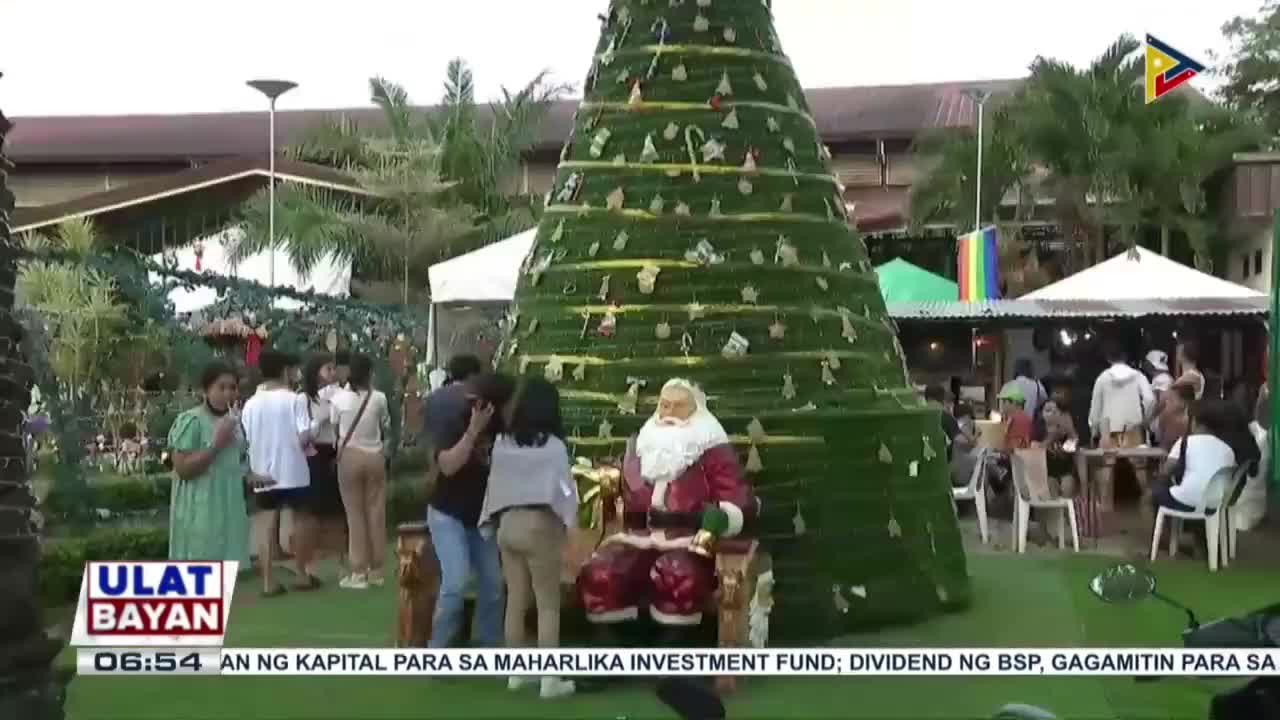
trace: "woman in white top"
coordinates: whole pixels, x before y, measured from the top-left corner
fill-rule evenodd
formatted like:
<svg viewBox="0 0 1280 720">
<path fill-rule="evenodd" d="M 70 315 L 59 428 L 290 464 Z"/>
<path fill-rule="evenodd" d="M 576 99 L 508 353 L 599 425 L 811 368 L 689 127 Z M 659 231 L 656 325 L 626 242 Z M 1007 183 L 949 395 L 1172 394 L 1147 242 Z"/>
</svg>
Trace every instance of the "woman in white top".
<svg viewBox="0 0 1280 720">
<path fill-rule="evenodd" d="M 310 358 L 304 369 L 302 379 L 303 392 L 298 394 L 300 421 L 310 429 L 304 449 L 307 459 L 311 483 L 310 508 L 316 523 L 317 550 L 345 556 L 348 549 L 346 515 L 338 485 L 336 462 L 337 434 L 331 415 L 330 399 L 337 392 L 335 364 L 332 355 L 321 353 Z"/>
<path fill-rule="evenodd" d="M 338 390 L 330 400 L 330 416 L 336 430 L 339 486 L 346 512 L 349 540 L 350 574 L 340 582 L 340 586 L 349 589 L 366 589 L 370 584 L 379 586 L 384 583 L 383 562 L 386 539 L 385 494 L 386 475 L 383 448 L 383 433 L 390 420 L 386 396 L 371 386 L 372 362 L 368 356 L 357 354 L 350 359 L 349 388 Z"/>
</svg>

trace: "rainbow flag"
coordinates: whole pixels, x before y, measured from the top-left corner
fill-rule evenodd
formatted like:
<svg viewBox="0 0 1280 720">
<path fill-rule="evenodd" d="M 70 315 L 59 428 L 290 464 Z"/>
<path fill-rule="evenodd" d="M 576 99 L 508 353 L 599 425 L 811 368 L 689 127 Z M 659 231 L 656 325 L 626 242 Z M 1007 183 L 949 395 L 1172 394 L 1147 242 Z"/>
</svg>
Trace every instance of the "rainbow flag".
<svg viewBox="0 0 1280 720">
<path fill-rule="evenodd" d="M 993 226 L 958 237 L 957 242 L 958 247 L 957 258 L 958 268 L 959 300 L 966 302 L 972 302 L 997 298 L 999 294 L 998 271 L 998 254 L 996 228 Z"/>
</svg>

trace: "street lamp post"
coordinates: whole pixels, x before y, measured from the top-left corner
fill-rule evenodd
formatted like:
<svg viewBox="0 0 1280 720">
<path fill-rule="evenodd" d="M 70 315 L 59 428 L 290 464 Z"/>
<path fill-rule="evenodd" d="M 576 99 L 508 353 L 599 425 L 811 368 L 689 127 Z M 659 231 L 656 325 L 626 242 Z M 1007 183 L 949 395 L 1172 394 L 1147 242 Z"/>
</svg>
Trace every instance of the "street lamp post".
<svg viewBox="0 0 1280 720">
<path fill-rule="evenodd" d="M 983 133 L 984 107 L 991 94 L 989 90 L 975 89 L 966 90 L 965 94 L 976 103 L 977 109 L 977 167 L 975 201 L 975 222 L 974 231 L 980 230 L 981 222 L 981 197 L 984 137 Z"/>
<path fill-rule="evenodd" d="M 270 251 L 269 264 L 269 286 L 275 287 L 275 189 L 276 183 L 275 118 L 276 100 L 283 94 L 296 87 L 297 83 L 281 80 L 251 80 L 247 84 L 267 97 L 269 101 L 269 236 L 268 246 Z"/>
</svg>

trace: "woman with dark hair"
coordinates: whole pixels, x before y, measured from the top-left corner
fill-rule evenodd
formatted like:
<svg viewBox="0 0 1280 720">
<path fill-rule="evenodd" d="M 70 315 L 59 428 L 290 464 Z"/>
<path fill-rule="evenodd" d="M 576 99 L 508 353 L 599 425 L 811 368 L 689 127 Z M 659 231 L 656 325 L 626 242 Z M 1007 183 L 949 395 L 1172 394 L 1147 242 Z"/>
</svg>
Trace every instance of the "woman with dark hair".
<svg viewBox="0 0 1280 720">
<path fill-rule="evenodd" d="M 169 530 L 169 559 L 190 561 L 237 561 L 247 569 L 249 558 L 249 524 L 244 493 L 246 474 L 242 459 L 244 444 L 237 417 L 231 411 L 239 379 L 234 368 L 220 360 L 207 364 L 199 378 L 204 402 L 178 415 L 169 432 L 167 443 L 172 456 L 175 479 L 172 491 Z"/>
<path fill-rule="evenodd" d="M 367 355 L 355 354 L 350 358 L 348 387 L 335 392 L 330 402 L 330 416 L 336 431 L 337 444 L 336 448 L 338 483 L 347 518 L 350 573 L 340 581 L 340 586 L 347 589 L 367 589 L 370 585 L 381 586 L 384 582 L 384 552 L 386 540 L 385 497 L 386 470 L 383 451 L 384 431 L 390 420 L 386 395 L 372 387 L 372 361 Z"/>
<path fill-rule="evenodd" d="M 526 378 L 503 410 L 505 429 L 494 441 L 487 488 L 479 522 L 481 528 L 497 526 L 496 535 L 508 594 L 504 626 L 506 645 L 515 648 L 526 646 L 525 620 L 531 599 L 537 611 L 538 648 L 547 649 L 559 647 L 562 559 L 569 529 L 577 526 L 578 493 L 570 472 L 569 450 L 565 444 L 558 391 L 551 383 L 541 378 Z M 554 676 L 542 677 L 540 691 L 543 698 L 557 697 L 574 692 L 574 683 Z M 513 691 L 533 682 L 533 678 L 511 677 L 508 685 Z"/>
<path fill-rule="evenodd" d="M 317 546 L 342 557 L 346 556 L 348 548 L 346 516 L 338 484 L 336 461 L 336 432 L 331 416 L 330 400 L 337 391 L 334 357 L 321 353 L 311 357 L 304 367 L 300 402 L 304 408 L 309 431 L 308 442 L 305 448 L 311 482 L 310 506 L 316 526 Z"/>
<path fill-rule="evenodd" d="M 1183 340 L 1177 347 L 1177 359 L 1181 374 L 1175 382 L 1185 384 L 1190 384 L 1193 388 L 1196 400 L 1200 400 L 1204 396 L 1206 381 L 1198 367 L 1199 359 L 1199 352 L 1198 345 L 1192 340 Z"/>
</svg>

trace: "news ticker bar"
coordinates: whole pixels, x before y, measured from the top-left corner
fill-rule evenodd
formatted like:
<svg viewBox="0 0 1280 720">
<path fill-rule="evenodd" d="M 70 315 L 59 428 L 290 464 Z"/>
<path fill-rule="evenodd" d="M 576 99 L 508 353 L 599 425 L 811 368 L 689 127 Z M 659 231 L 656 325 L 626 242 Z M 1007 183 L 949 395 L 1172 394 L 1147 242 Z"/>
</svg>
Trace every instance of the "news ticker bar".
<svg viewBox="0 0 1280 720">
<path fill-rule="evenodd" d="M 494 676 L 546 674 L 577 676 L 631 675 L 636 676 L 707 675 L 773 676 L 1030 676 L 1280 676 L 1280 650 L 1233 650 L 1029 648 L 920 649 L 800 648 L 675 650 L 669 649 L 451 649 L 447 650 L 324 648 L 79 648 L 77 670 L 84 675 L 365 676 Z"/>
</svg>

